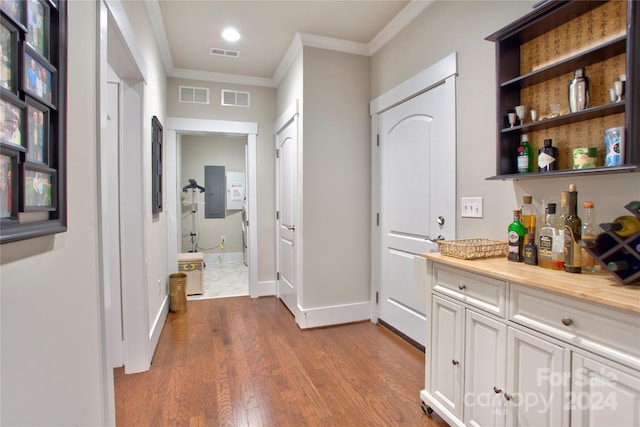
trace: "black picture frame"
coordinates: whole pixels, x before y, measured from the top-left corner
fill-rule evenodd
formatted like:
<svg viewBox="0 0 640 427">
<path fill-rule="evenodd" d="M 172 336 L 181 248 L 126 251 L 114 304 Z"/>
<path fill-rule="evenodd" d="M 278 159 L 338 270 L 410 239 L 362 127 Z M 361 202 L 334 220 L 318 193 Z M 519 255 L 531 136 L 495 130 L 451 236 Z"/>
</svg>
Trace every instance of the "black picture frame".
<svg viewBox="0 0 640 427">
<path fill-rule="evenodd" d="M 163 128 L 157 116 L 153 116 L 152 119 L 152 187 L 152 213 L 155 214 L 162 212 L 163 208 L 163 187 L 162 183 L 163 173 L 162 155 L 163 139 Z"/>
<path fill-rule="evenodd" d="M 19 99 L 8 96 L 3 96 L 0 100 L 0 145 L 8 146 L 20 151 L 26 151 L 26 138 L 25 134 L 26 112 L 26 104 Z"/>
<path fill-rule="evenodd" d="M 49 165 L 49 147 L 50 109 L 30 98 L 27 100 L 26 123 L 26 160 L 32 162 L 36 162 Z"/>
<path fill-rule="evenodd" d="M 9 91 L 13 93 L 17 93 L 18 85 L 18 74 L 15 69 L 16 68 L 14 64 L 18 64 L 18 29 L 7 20 L 2 17 L 0 27 L 0 88 Z"/>
<path fill-rule="evenodd" d="M 45 167 L 39 164 L 27 163 L 19 165 L 20 173 L 20 184 L 21 188 L 20 195 L 20 209 L 24 212 L 51 211 L 56 210 L 57 204 L 57 173 L 55 169 Z"/>
<path fill-rule="evenodd" d="M 0 152 L 6 157 L 0 157 L 5 162 L 10 159 L 12 170 L 12 217 L 0 218 L 0 245 L 60 233 L 67 231 L 67 196 L 66 191 L 67 169 L 66 121 L 67 105 L 67 92 L 68 0 L 0 0 L 2 25 L 11 31 L 13 56 L 7 66 L 11 68 L 12 91 L 0 86 L 3 101 L 20 108 L 24 113 L 22 124 L 22 145 L 0 141 Z M 36 60 L 39 67 L 45 71 L 47 81 L 45 87 L 51 95 L 44 95 L 29 87 L 25 66 L 32 59 Z M 45 22 L 43 40 L 44 50 L 29 35 L 29 27 L 33 31 L 34 21 L 27 18 L 30 3 L 32 10 L 44 10 Z M 29 126 L 28 112 L 40 111 L 44 117 L 43 130 L 44 143 L 42 147 L 34 142 L 35 132 Z M 45 201 L 36 200 L 33 193 L 27 193 L 27 186 L 34 183 L 35 173 L 43 174 L 47 185 Z M 20 3 L 22 9 L 11 17 L 5 9 L 15 3 Z M 43 150 L 38 158 L 35 154 L 38 150 Z M 3 117 L 0 113 L 0 125 Z"/>
<path fill-rule="evenodd" d="M 0 147 L 0 223 L 15 223 L 17 220 L 19 190 L 18 189 L 18 152 L 4 147 Z"/>
<path fill-rule="evenodd" d="M 26 30 L 26 6 L 26 2 L 23 0 L 0 0 L 0 9 L 10 18 L 24 30 Z"/>
<path fill-rule="evenodd" d="M 22 85 L 24 92 L 34 97 L 44 103 L 55 108 L 57 93 L 56 89 L 57 85 L 57 70 L 43 58 L 34 51 L 30 46 L 23 44 L 24 58 Z"/>
<path fill-rule="evenodd" d="M 43 57 L 50 58 L 50 38 L 46 36 L 50 33 L 50 8 L 49 3 L 43 0 L 26 0 L 27 6 L 27 28 L 26 43 L 35 51 Z"/>
</svg>

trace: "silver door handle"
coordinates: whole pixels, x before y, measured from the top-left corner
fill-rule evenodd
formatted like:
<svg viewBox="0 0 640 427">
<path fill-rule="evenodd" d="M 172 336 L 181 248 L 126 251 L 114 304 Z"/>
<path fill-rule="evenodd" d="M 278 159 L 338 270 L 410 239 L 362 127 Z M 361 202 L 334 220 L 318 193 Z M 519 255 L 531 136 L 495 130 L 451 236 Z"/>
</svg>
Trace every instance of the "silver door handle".
<svg viewBox="0 0 640 427">
<path fill-rule="evenodd" d="M 290 231 L 295 231 L 295 226 L 287 226 L 286 228 Z"/>
</svg>

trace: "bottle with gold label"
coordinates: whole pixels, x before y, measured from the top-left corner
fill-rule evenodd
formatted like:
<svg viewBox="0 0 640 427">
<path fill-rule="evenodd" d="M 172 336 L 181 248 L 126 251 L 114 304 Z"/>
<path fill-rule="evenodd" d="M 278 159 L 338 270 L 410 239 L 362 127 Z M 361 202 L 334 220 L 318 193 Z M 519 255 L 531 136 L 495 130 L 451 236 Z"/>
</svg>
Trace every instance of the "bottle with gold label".
<svg viewBox="0 0 640 427">
<path fill-rule="evenodd" d="M 575 184 L 571 184 L 569 191 L 569 213 L 565 219 L 564 228 L 565 237 L 564 252 L 565 256 L 564 263 L 564 271 L 572 273 L 581 273 L 582 268 L 581 253 L 581 248 L 578 243 L 581 238 L 582 222 L 577 213 L 577 190 Z"/>
</svg>

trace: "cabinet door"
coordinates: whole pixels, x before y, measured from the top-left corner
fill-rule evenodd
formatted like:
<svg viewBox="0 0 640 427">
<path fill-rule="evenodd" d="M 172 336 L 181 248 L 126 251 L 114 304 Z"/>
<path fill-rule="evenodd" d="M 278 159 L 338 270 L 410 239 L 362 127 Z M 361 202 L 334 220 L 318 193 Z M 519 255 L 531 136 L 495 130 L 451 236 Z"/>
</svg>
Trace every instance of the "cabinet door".
<svg viewBox="0 0 640 427">
<path fill-rule="evenodd" d="M 503 426 L 505 422 L 504 408 L 505 403 L 501 393 L 505 385 L 506 364 L 506 338 L 507 326 L 468 309 L 466 313 L 465 340 L 465 367 L 464 416 L 465 424 L 471 426 Z"/>
<path fill-rule="evenodd" d="M 572 389 L 566 404 L 571 410 L 571 426 L 640 426 L 640 379 L 637 373 L 633 376 L 627 374 L 616 368 L 616 363 L 605 364 L 581 355 L 573 353 Z"/>
<path fill-rule="evenodd" d="M 463 369 L 461 361 L 463 346 L 463 308 L 459 305 L 433 295 L 432 306 L 432 335 L 430 352 L 431 358 L 430 363 L 429 392 L 453 414 L 462 419 L 462 387 Z"/>
<path fill-rule="evenodd" d="M 533 336 L 527 333 L 509 327 L 507 335 L 507 387 L 503 394 L 506 404 L 507 426 L 560 426 L 568 424 L 568 411 L 565 404 L 568 394 L 570 379 L 570 351 L 559 346 Z"/>
</svg>

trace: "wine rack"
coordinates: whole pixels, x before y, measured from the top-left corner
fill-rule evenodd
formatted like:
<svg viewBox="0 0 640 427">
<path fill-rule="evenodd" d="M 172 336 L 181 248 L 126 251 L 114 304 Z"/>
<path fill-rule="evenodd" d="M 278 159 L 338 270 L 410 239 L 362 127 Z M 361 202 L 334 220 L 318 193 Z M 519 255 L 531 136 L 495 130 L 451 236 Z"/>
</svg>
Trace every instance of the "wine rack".
<svg viewBox="0 0 640 427">
<path fill-rule="evenodd" d="M 622 237 L 618 235 L 613 231 L 605 231 L 598 235 L 595 242 L 588 242 L 582 241 L 584 247 L 601 265 L 604 270 L 609 272 L 617 281 L 623 285 L 634 284 L 640 284 L 640 232 L 637 232 L 630 236 L 626 237 Z M 631 202 L 624 207 L 640 220 L 640 208 L 637 207 L 639 202 Z M 612 271 L 608 269 L 609 263 L 627 262 L 628 268 L 617 271 Z"/>
</svg>

